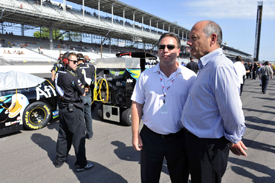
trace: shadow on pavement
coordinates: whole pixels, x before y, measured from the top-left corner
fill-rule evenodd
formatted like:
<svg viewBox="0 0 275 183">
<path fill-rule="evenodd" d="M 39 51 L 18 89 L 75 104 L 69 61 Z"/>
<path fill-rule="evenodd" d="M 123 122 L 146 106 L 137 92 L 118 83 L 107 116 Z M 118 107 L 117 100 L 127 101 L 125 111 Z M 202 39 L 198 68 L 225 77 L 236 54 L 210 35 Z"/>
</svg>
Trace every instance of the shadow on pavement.
<svg viewBox="0 0 275 183">
<path fill-rule="evenodd" d="M 269 183 L 274 182 L 275 178 L 275 170 L 272 169 L 264 165 L 248 161 L 235 158 L 229 157 L 229 161 L 240 166 L 232 166 L 232 171 L 238 174 L 249 178 L 254 181 L 252 182 L 259 183 Z M 250 172 L 248 172 L 245 168 L 248 168 L 254 171 L 256 171 L 269 176 L 258 176 Z M 245 167 L 243 168 L 241 167 Z"/>
<path fill-rule="evenodd" d="M 118 147 L 114 150 L 114 152 L 117 156 L 119 158 L 122 160 L 129 161 L 135 161 L 139 163 L 140 165 L 140 153 L 139 151 L 135 151 L 132 146 L 126 146 L 125 143 L 118 141 L 112 141 L 111 144 Z M 162 168 L 162 172 L 169 175 L 166 159 L 165 158 L 163 164 Z"/>
<path fill-rule="evenodd" d="M 266 100 L 270 100 L 268 101 L 272 100 L 275 100 L 275 98 L 271 98 L 261 97 L 252 97 L 255 98 Z M 268 92 L 267 93 L 268 95 Z M 263 95 L 264 95 L 264 94 L 263 93 Z"/>
<path fill-rule="evenodd" d="M 75 156 L 73 156 L 69 154 L 66 162 L 69 166 L 69 168 L 73 171 L 80 182 L 83 183 L 97 182 L 104 183 L 110 183 L 110 179 L 114 183 L 126 183 L 127 181 L 120 175 L 116 173 L 96 162 L 92 162 L 96 165 L 93 169 L 84 171 L 82 172 L 75 172 L 74 169 L 75 168 L 74 164 L 75 160 Z M 31 140 L 41 148 L 47 152 L 49 158 L 52 162 L 51 166 L 54 170 L 55 168 L 53 164 L 55 159 L 56 153 L 55 151 L 56 143 L 54 140 L 47 136 L 40 134 L 36 133 L 31 136 Z"/>
<path fill-rule="evenodd" d="M 244 144 L 246 144 L 248 148 L 251 148 L 260 150 L 273 153 L 275 154 L 275 146 L 273 145 L 271 145 L 255 141 L 246 139 L 243 139 Z"/>
<path fill-rule="evenodd" d="M 271 111 L 261 110 L 254 109 L 248 108 L 243 108 L 244 111 L 250 111 L 257 112 L 265 114 L 269 114 L 267 113 L 271 114 L 273 114 L 275 113 Z"/>
</svg>

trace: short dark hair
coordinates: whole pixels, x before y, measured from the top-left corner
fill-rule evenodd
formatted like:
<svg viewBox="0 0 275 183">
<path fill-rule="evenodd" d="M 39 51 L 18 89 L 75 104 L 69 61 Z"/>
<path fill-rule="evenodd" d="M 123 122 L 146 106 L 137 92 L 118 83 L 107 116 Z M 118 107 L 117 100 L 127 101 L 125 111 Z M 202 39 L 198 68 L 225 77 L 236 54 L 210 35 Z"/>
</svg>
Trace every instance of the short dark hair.
<svg viewBox="0 0 275 183">
<path fill-rule="evenodd" d="M 190 56 L 190 60 L 193 60 L 195 58 L 191 57 Z"/>
<path fill-rule="evenodd" d="M 267 61 L 263 64 L 265 65 L 269 65 L 269 61 Z"/>
<path fill-rule="evenodd" d="M 242 61 L 242 57 L 241 56 L 237 56 L 235 59 L 235 61 Z"/>
<path fill-rule="evenodd" d="M 68 58 L 72 56 L 76 56 L 77 58 L 77 54 L 74 52 L 70 52 L 67 57 Z"/>
<path fill-rule="evenodd" d="M 222 40 L 222 30 L 220 26 L 216 23 L 212 21 L 209 21 L 205 26 L 203 29 L 203 31 L 205 35 L 207 38 L 211 36 L 214 32 L 217 36 L 217 43 L 220 47 L 221 46 Z"/>
<path fill-rule="evenodd" d="M 175 34 L 173 33 L 164 33 L 164 35 L 163 33 L 159 39 L 158 44 L 159 46 L 159 43 L 163 38 L 168 37 L 172 37 L 176 39 L 177 43 L 177 48 L 180 48 L 181 46 L 179 37 Z"/>
</svg>

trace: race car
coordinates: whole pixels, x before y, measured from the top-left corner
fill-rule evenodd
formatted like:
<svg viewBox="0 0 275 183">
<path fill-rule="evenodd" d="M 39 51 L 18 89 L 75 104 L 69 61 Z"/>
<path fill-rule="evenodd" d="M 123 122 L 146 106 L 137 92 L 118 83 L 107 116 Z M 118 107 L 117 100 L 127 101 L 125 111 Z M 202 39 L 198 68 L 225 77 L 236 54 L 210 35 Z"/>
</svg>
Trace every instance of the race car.
<svg viewBox="0 0 275 183">
<path fill-rule="evenodd" d="M 54 85 L 48 80 L 26 73 L 14 71 L 8 71 L 10 72 L 0 73 L 0 135 L 4 135 L 10 133 L 22 130 L 23 128 L 27 129 L 34 130 L 42 128 L 46 126 L 50 120 L 58 117 L 57 102 L 57 94 Z"/>
</svg>

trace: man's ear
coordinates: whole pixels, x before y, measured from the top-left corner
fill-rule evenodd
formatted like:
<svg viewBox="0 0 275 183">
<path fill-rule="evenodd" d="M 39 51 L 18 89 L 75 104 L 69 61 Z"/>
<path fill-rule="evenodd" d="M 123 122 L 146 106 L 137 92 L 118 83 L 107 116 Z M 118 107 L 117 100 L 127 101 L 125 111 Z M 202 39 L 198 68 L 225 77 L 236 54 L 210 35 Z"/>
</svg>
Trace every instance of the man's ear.
<svg viewBox="0 0 275 183">
<path fill-rule="evenodd" d="M 181 49 L 180 51 L 180 47 L 177 52 L 177 56 L 179 56 Z"/>
<path fill-rule="evenodd" d="M 213 33 L 210 37 L 211 41 L 210 39 L 210 46 L 216 45 L 217 43 L 217 34 Z"/>
</svg>

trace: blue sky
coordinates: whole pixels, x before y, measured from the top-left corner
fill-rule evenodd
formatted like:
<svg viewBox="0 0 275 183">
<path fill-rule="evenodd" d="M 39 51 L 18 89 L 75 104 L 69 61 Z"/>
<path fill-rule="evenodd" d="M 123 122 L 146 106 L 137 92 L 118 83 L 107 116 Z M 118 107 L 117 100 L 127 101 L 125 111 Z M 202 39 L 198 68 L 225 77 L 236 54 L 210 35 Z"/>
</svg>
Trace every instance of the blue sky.
<svg viewBox="0 0 275 183">
<path fill-rule="evenodd" d="M 157 0 L 119 0 L 122 2 L 135 7 L 171 22 L 176 22 L 181 26 L 190 30 L 195 23 L 201 20 L 211 20 L 219 24 L 223 30 L 223 42 L 228 42 L 228 46 L 235 48 L 248 53 L 254 55 L 255 34 L 256 24 L 257 0 L 171 0 L 167 1 Z M 275 0 L 263 0 L 263 12 L 260 43 L 259 60 L 275 61 L 275 21 Z"/>
</svg>

